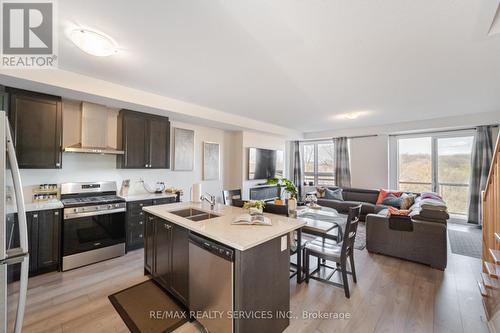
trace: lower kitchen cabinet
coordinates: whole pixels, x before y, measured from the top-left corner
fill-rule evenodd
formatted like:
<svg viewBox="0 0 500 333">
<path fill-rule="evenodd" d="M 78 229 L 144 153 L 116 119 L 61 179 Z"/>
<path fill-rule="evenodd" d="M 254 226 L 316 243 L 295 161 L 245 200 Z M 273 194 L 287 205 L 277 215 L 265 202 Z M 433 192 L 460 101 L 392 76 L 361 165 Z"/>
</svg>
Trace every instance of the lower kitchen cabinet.
<svg viewBox="0 0 500 333">
<path fill-rule="evenodd" d="M 188 305 L 189 285 L 189 231 L 186 229 L 149 214 L 147 214 L 145 232 L 146 236 L 145 249 L 145 270 L 152 275 L 154 280 L 186 306 Z"/>
<path fill-rule="evenodd" d="M 126 247 L 127 251 L 142 248 L 144 245 L 145 232 L 144 228 L 145 224 L 144 214 L 142 208 L 148 206 L 166 204 L 176 202 L 176 197 L 168 197 L 166 198 L 162 198 L 129 202 L 127 203 L 126 226 Z"/>
<path fill-rule="evenodd" d="M 61 227 L 61 210 L 43 210 L 45 211 L 26 212 L 27 222 L 29 261 L 29 270 L 30 276 L 36 275 L 42 273 L 58 270 L 60 265 Z M 6 217 L 6 239 L 8 248 L 14 248 L 19 246 L 19 227 L 17 214 L 8 214 Z M 9 280 L 19 280 L 20 268 L 16 265 L 9 276 Z"/>
<path fill-rule="evenodd" d="M 34 262 L 35 271 L 38 273 L 55 270 L 59 269 L 60 259 L 61 233 L 61 214 L 60 210 L 47 210 L 28 214 L 32 215 L 27 219 L 32 221 L 31 233 L 33 242 L 36 247 L 36 266 Z"/>
<path fill-rule="evenodd" d="M 144 245 L 145 253 L 144 251 L 145 262 L 145 266 L 144 268 L 146 272 L 152 274 L 154 267 L 155 243 L 154 245 L 155 239 L 156 223 L 154 215 L 148 215 L 145 221 L 145 226 L 144 235 L 145 233 L 144 241 Z"/>
</svg>

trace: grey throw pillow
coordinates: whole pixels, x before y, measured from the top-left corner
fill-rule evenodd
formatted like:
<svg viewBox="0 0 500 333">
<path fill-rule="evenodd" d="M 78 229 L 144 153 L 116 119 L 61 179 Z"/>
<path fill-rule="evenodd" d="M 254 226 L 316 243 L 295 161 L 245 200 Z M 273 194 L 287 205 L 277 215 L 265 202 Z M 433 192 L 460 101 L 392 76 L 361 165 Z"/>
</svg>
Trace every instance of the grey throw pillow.
<svg viewBox="0 0 500 333">
<path fill-rule="evenodd" d="M 342 190 L 341 188 L 335 189 L 336 190 L 331 190 L 327 188 L 325 188 L 325 193 L 324 198 L 326 199 L 339 200 L 343 201 Z"/>
</svg>

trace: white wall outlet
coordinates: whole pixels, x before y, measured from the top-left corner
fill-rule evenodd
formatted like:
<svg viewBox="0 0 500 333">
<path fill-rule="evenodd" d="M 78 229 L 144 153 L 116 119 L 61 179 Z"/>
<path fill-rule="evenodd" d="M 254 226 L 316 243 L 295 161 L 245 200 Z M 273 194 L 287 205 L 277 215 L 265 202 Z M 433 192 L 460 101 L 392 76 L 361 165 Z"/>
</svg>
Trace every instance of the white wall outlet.
<svg viewBox="0 0 500 333">
<path fill-rule="evenodd" d="M 287 235 L 285 235 L 281 237 L 281 250 L 282 252 L 286 250 L 287 250 L 288 246 Z"/>
</svg>

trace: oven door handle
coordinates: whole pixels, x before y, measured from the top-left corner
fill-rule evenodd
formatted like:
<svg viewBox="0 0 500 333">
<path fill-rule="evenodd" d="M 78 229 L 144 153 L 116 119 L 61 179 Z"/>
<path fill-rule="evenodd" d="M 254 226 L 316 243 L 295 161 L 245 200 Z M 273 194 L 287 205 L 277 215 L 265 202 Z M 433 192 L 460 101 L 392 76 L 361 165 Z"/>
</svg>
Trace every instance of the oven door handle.
<svg viewBox="0 0 500 333">
<path fill-rule="evenodd" d="M 64 220 L 74 219 L 84 217 L 89 217 L 94 216 L 111 214 L 125 212 L 127 208 L 118 208 L 116 209 L 101 211 L 84 212 L 78 213 L 65 213 L 64 216 Z"/>
</svg>

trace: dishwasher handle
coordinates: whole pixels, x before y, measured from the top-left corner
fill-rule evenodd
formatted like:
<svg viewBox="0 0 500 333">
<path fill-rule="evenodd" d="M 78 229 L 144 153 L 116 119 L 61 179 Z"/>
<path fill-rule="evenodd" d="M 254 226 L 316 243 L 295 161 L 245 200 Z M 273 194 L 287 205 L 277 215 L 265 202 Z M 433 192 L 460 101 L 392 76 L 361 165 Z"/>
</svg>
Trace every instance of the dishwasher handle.
<svg viewBox="0 0 500 333">
<path fill-rule="evenodd" d="M 224 245 L 218 243 L 205 237 L 192 233 L 190 233 L 189 237 L 189 241 L 195 245 L 220 257 L 228 261 L 233 262 L 234 260 L 234 250 L 231 248 Z"/>
</svg>

